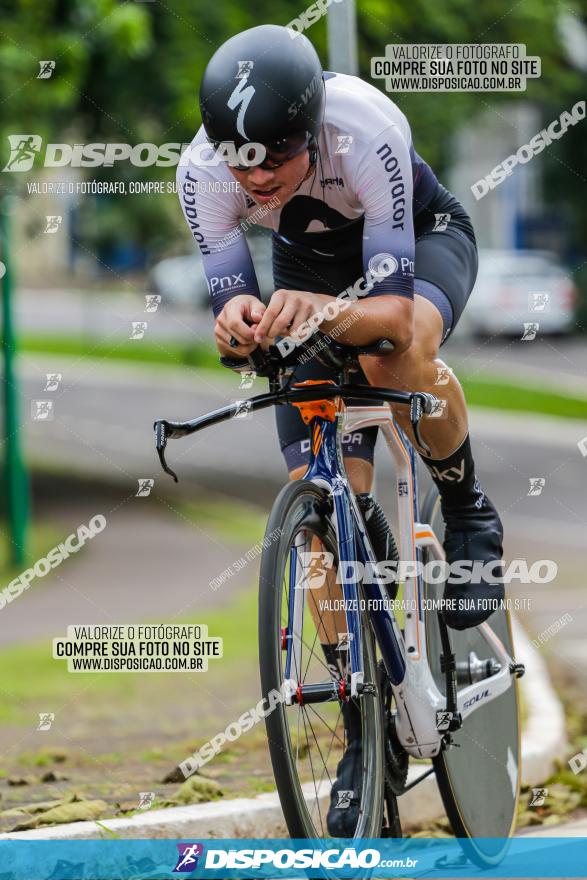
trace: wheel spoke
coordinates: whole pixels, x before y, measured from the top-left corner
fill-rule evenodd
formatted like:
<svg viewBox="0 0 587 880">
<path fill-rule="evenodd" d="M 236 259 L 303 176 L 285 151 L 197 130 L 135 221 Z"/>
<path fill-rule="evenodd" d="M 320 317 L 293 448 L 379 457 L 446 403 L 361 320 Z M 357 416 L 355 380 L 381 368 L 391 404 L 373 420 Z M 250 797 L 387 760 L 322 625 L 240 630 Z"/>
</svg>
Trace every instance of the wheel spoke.
<svg viewBox="0 0 587 880">
<path fill-rule="evenodd" d="M 302 678 L 302 683 L 304 683 L 307 675 L 310 663 L 314 654 L 314 650 L 318 637 L 318 628 L 316 628 L 316 632 L 314 638 L 311 648 L 309 648 L 309 656 L 305 671 Z"/>
<path fill-rule="evenodd" d="M 330 781 L 332 786 L 332 781 L 327 765 L 326 761 L 324 759 L 321 747 L 317 737 L 316 736 L 312 723 L 307 712 L 306 711 L 306 716 L 315 741 L 317 749 L 322 759 L 324 769 L 320 779 L 319 786 L 322 781 L 324 777 L 324 772 L 326 772 Z M 331 737 L 331 744 L 329 748 L 327 757 L 328 757 L 332 748 L 332 742 L 334 741 L 334 737 Z"/>
<path fill-rule="evenodd" d="M 323 686 L 325 694 L 338 683 L 339 673 L 327 664 L 333 662 L 339 667 L 338 654 L 332 658 L 323 652 L 322 643 L 338 644 L 338 630 L 348 629 L 331 600 L 338 596 L 339 586 L 329 570 L 326 581 L 318 577 L 313 556 L 302 556 L 305 550 L 331 554 L 334 565 L 338 567 L 338 551 L 334 529 L 325 514 L 326 532 L 321 526 L 315 534 L 316 505 L 327 493 L 302 481 L 288 487 L 274 511 L 268 527 L 281 528 L 285 535 L 263 553 L 260 618 L 268 623 L 260 632 L 262 681 L 265 693 L 282 686 L 286 675 L 298 686 Z M 294 836 L 328 837 L 326 810 L 330 810 L 330 795 L 339 762 L 347 745 L 346 730 L 342 724 L 343 707 L 337 698 L 322 702 L 282 705 L 266 719 L 271 755 L 278 789 L 290 833 Z M 363 759 L 372 770 L 364 781 L 359 822 L 354 832 L 366 836 L 377 836 L 381 832 L 384 762 L 381 739 L 376 730 L 381 723 L 382 704 L 360 699 L 360 707 L 365 716 L 363 734 Z M 377 682 L 373 638 L 367 620 L 361 620 L 365 680 Z M 286 650 L 276 649 L 276 639 L 281 639 L 282 630 L 287 635 Z M 350 659 L 340 651 L 343 664 Z M 314 590 L 303 589 L 311 584 Z"/>
<path fill-rule="evenodd" d="M 302 677 L 296 676 L 297 683 L 304 683 L 312 657 L 321 665 L 331 678 L 333 677 L 331 671 L 320 654 L 314 651 L 315 645 L 318 638 L 318 627 L 316 631 L 311 647 L 301 633 L 299 637 L 300 645 L 306 647 L 311 654 L 306 665 L 306 669 Z M 284 605 L 286 610 L 282 619 L 282 625 L 291 636 L 291 630 L 288 612 L 289 606 L 289 585 L 284 583 L 285 599 Z"/>
<path fill-rule="evenodd" d="M 340 738 L 340 737 L 336 732 L 336 728 L 333 730 L 325 719 L 321 717 L 317 710 L 315 708 L 314 704 L 307 704 L 308 708 L 312 710 L 314 713 L 327 728 L 332 734 L 341 744 L 344 749 L 345 745 L 345 740 Z M 340 709 L 336 721 L 336 725 L 338 727 L 338 722 L 341 717 L 342 713 L 342 709 Z"/>
<path fill-rule="evenodd" d="M 324 772 L 328 773 L 328 777 L 332 788 L 333 783 L 330 774 L 328 770 L 327 762 L 331 752 L 335 739 L 336 739 L 343 744 L 343 750 L 344 748 L 344 741 L 341 741 L 337 734 L 335 732 L 332 737 L 324 765 L 324 770 L 320 779 L 319 785 L 321 785 L 324 778 Z M 337 720 L 342 716 L 340 711 Z M 313 708 L 310 704 L 308 708 Z"/>
<path fill-rule="evenodd" d="M 307 714 L 303 711 L 303 719 L 306 736 L 306 742 L 308 750 L 308 754 L 313 782 L 314 780 L 315 799 L 318 811 L 320 826 L 323 834 L 324 829 L 321 811 L 319 801 L 318 791 L 316 787 L 316 780 L 310 747 L 309 747 L 306 723 Z"/>
</svg>

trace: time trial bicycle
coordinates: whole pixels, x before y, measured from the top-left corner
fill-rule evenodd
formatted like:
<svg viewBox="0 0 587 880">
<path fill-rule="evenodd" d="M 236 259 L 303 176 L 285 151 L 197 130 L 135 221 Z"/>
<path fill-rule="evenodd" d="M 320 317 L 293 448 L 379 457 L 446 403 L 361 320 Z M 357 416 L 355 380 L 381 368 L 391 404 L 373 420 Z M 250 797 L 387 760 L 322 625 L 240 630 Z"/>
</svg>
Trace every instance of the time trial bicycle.
<svg viewBox="0 0 587 880">
<path fill-rule="evenodd" d="M 478 865 L 495 864 L 502 858 L 514 826 L 520 783 L 520 730 L 517 679 L 525 670 L 515 659 L 508 610 L 500 607 L 483 625 L 463 631 L 448 630 L 438 609 L 445 583 L 423 577 L 429 561 L 444 561 L 442 520 L 438 492 L 433 486 L 420 503 L 415 451 L 394 420 L 390 404 L 406 406 L 419 445 L 421 419 L 432 414 L 438 402 L 431 394 L 352 384 L 361 357 L 393 352 L 389 339 L 368 346 L 347 346 L 318 333 L 284 357 L 276 346 L 253 352 L 246 360 L 222 358 L 222 364 L 237 371 L 250 370 L 269 379 L 269 391 L 245 401 L 250 412 L 277 405 L 297 405 L 309 429 L 310 461 L 303 479 L 288 483 L 279 493 L 269 517 L 260 570 L 259 617 L 259 656 L 263 697 L 274 691 L 284 695 L 265 719 L 273 771 L 287 827 L 292 838 L 328 837 L 327 809 L 348 806 L 352 794 L 358 798 L 357 820 L 348 836 L 368 838 L 402 835 L 398 798 L 433 772 L 451 825 L 467 856 Z M 402 577 L 383 577 L 365 521 L 345 471 L 340 439 L 345 433 L 377 425 L 394 462 L 397 506 L 396 557 Z M 362 776 L 361 792 L 333 792 L 337 767 L 347 745 L 341 707 L 352 701 L 360 713 Z M 178 480 L 164 458 L 167 443 L 232 418 L 243 410 L 241 401 L 186 422 L 158 420 L 155 425 L 157 451 L 164 470 Z M 346 668 L 340 674 L 325 662 L 320 637 L 335 606 L 343 610 L 345 624 L 338 647 L 347 654 Z M 336 382 L 293 382 L 293 369 L 311 348 L 338 373 Z M 409 759 L 430 759 L 432 764 L 408 782 Z M 315 584 L 326 590 L 330 600 L 317 602 Z M 365 400 L 362 406 L 345 406 L 345 399 Z"/>
</svg>

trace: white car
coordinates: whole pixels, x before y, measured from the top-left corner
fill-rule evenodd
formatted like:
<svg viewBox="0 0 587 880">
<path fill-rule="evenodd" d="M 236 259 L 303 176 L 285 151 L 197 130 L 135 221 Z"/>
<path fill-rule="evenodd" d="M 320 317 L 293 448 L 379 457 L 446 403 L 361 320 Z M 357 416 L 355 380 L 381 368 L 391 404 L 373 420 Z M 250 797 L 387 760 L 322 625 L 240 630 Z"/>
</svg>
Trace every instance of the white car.
<svg viewBox="0 0 587 880">
<path fill-rule="evenodd" d="M 477 334 L 518 336 L 536 331 L 541 334 L 571 332 L 574 322 L 574 310 L 577 298 L 577 291 L 569 272 L 559 263 L 555 255 L 545 251 L 522 250 L 518 251 L 480 250 L 478 277 L 462 317 L 463 329 Z"/>
<path fill-rule="evenodd" d="M 193 254 L 174 257 L 164 259 L 152 267 L 150 274 L 151 285 L 154 291 L 162 296 L 163 302 L 175 306 L 181 306 L 195 308 L 204 308 L 209 298 L 204 276 L 200 254 Z"/>
<path fill-rule="evenodd" d="M 162 296 L 164 302 L 177 306 L 196 308 L 210 308 L 210 299 L 199 251 L 192 254 L 168 258 L 159 262 L 151 269 L 150 276 L 153 289 Z M 267 300 L 274 291 L 272 273 L 271 243 L 269 234 L 261 232 L 249 234 L 247 238 L 259 285 L 263 298 Z"/>
</svg>

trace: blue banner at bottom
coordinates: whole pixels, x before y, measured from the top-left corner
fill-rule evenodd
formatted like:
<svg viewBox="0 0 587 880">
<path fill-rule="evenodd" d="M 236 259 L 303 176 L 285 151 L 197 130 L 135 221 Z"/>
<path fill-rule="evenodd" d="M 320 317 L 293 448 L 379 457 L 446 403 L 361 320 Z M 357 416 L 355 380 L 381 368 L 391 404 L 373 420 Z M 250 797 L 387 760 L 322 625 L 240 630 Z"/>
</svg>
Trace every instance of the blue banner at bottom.
<svg viewBox="0 0 587 880">
<path fill-rule="evenodd" d="M 534 838 L 457 840 L 451 839 L 290 840 L 286 839 L 115 840 L 85 841 L 0 840 L 0 880 L 160 880 L 175 878 L 236 878 L 296 880 L 300 878 L 399 878 L 518 878 L 587 878 L 587 838 Z"/>
</svg>

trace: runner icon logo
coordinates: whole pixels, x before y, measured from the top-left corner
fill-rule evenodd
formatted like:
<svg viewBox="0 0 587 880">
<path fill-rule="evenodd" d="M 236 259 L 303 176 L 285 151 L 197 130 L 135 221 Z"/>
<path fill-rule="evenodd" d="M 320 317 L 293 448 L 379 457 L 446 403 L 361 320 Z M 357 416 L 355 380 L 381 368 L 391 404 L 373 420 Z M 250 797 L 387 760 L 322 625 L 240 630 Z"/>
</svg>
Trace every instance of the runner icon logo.
<svg viewBox="0 0 587 880">
<path fill-rule="evenodd" d="M 37 76 L 38 79 L 46 79 L 51 78 L 52 74 L 55 69 L 56 63 L 54 60 L 41 60 L 39 62 L 40 70 Z"/>
<path fill-rule="evenodd" d="M 202 844 L 195 843 L 177 843 L 178 853 L 178 861 L 172 873 L 191 873 L 197 867 L 199 858 L 203 855 L 204 848 Z"/>
<path fill-rule="evenodd" d="M 313 551 L 307 552 L 302 551 L 299 555 L 301 564 L 303 569 L 299 580 L 296 584 L 296 588 L 318 589 L 325 584 L 328 571 L 332 569 L 334 561 L 334 554 L 330 552 Z"/>
<path fill-rule="evenodd" d="M 532 794 L 529 805 L 531 807 L 543 806 L 548 793 L 548 788 L 532 788 Z"/>
<path fill-rule="evenodd" d="M 150 478 L 139 478 L 138 481 L 138 490 L 135 497 L 148 497 L 154 485 L 154 479 Z"/>
<path fill-rule="evenodd" d="M 354 795 L 354 790 L 340 790 L 336 792 L 338 799 L 335 808 L 338 809 L 346 809 L 351 806 L 351 801 Z"/>
<path fill-rule="evenodd" d="M 535 478 L 529 478 L 530 487 L 527 496 L 540 496 L 546 483 L 546 479 L 541 477 Z"/>
<path fill-rule="evenodd" d="M 55 713 L 39 713 L 39 723 L 36 731 L 47 731 L 51 729 L 52 724 L 55 719 Z"/>
<path fill-rule="evenodd" d="M 42 145 L 42 138 L 38 135 L 31 135 L 19 134 L 17 135 L 9 135 L 8 138 L 10 144 L 11 152 L 9 159 L 3 170 L 4 171 L 27 171 L 31 169 L 36 156 L 39 152 Z"/>
<path fill-rule="evenodd" d="M 62 379 L 62 373 L 46 373 L 46 383 L 44 391 L 53 391 L 57 390 Z"/>
<path fill-rule="evenodd" d="M 535 339 L 539 329 L 539 322 L 524 322 L 524 328 L 522 336 L 520 341 L 532 341 Z"/>
<path fill-rule="evenodd" d="M 451 218 L 451 213 L 435 213 L 435 223 L 432 231 L 445 231 L 447 228 Z"/>
</svg>

